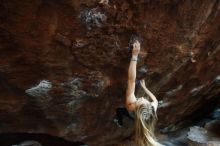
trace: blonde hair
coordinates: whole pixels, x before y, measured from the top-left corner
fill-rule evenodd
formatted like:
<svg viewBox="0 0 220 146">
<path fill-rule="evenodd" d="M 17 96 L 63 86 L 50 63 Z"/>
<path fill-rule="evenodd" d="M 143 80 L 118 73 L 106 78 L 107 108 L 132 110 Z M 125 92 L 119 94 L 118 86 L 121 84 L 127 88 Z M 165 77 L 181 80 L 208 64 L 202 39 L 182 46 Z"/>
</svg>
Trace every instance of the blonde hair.
<svg viewBox="0 0 220 146">
<path fill-rule="evenodd" d="M 157 120 L 157 116 L 155 110 L 154 110 L 152 105 L 150 103 L 148 104 L 143 104 L 137 107 L 135 111 L 136 120 L 135 121 L 135 140 L 136 146 L 164 146 L 157 142 L 157 141 L 154 134 L 155 126 L 155 124 Z"/>
</svg>

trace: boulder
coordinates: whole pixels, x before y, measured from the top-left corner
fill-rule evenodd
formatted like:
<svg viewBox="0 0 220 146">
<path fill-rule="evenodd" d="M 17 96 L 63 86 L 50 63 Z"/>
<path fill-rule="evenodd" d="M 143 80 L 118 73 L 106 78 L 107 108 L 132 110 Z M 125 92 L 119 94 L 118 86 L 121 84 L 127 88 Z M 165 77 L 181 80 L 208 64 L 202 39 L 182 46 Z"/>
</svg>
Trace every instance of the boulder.
<svg viewBox="0 0 220 146">
<path fill-rule="evenodd" d="M 115 109 L 124 105 L 127 80 L 127 73 L 131 52 L 131 40 L 136 36 L 140 40 L 142 49 L 138 61 L 138 78 L 145 78 L 147 86 L 157 97 L 161 104 L 158 110 L 158 128 L 166 128 L 185 119 L 192 119 L 199 114 L 195 111 L 208 107 L 213 108 L 219 105 L 220 81 L 220 43 L 219 39 L 220 33 L 220 4 L 218 0 L 187 0 L 183 1 L 177 0 L 126 0 L 122 1 L 112 0 L 107 1 L 93 0 L 78 1 L 74 0 L 64 0 L 60 1 L 24 0 L 3 0 L 0 4 L 0 105 L 0 133 L 14 132 L 35 133 L 44 133 L 64 138 L 73 141 L 79 141 L 94 146 L 115 145 L 133 134 L 133 123 L 127 119 L 125 125 L 120 128 L 114 123 Z M 144 95 L 141 88 L 137 86 L 136 95 L 140 96 Z"/>
</svg>

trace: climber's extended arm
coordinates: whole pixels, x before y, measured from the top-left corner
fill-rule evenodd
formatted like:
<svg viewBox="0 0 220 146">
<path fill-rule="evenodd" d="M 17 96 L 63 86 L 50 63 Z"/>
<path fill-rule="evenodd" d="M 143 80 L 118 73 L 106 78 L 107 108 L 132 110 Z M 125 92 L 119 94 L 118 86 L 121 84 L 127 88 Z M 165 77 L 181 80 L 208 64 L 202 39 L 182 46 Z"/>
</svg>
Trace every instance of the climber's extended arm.
<svg viewBox="0 0 220 146">
<path fill-rule="evenodd" d="M 135 106 L 136 98 L 134 92 L 135 94 L 135 87 L 136 73 L 136 69 L 137 59 L 140 49 L 140 44 L 137 40 L 133 45 L 132 56 L 129 67 L 128 72 L 128 78 L 126 96 L 126 105 L 128 110 L 131 111 L 135 110 L 136 104 Z"/>
<path fill-rule="evenodd" d="M 148 89 L 145 84 L 145 80 L 143 78 L 141 81 L 141 85 L 147 95 L 150 96 L 151 99 L 153 100 L 152 105 L 154 106 L 155 110 L 157 109 L 158 105 L 158 100 L 157 99 L 151 91 L 149 90 Z"/>
</svg>

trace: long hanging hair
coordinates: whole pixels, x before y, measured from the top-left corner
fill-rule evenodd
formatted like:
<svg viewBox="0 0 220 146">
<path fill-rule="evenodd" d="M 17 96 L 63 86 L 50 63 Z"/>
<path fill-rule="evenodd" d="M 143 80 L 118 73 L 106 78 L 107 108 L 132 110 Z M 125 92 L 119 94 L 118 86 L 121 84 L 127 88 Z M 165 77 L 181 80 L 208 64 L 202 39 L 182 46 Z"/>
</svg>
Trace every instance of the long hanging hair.
<svg viewBox="0 0 220 146">
<path fill-rule="evenodd" d="M 140 105 L 140 106 L 136 108 L 135 113 L 136 118 L 135 119 L 135 140 L 136 146 L 164 146 L 159 143 L 158 143 L 154 134 L 155 126 L 155 124 L 157 120 L 157 116 L 155 110 L 154 110 L 152 105 L 149 103 L 150 104 L 146 104 Z"/>
</svg>

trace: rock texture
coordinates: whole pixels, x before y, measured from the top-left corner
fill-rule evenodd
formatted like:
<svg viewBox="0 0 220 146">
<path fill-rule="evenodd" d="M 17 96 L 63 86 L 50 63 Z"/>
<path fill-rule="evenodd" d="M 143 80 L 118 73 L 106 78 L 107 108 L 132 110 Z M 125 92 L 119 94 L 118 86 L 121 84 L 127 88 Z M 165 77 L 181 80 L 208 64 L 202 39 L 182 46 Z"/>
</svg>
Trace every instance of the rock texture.
<svg viewBox="0 0 220 146">
<path fill-rule="evenodd" d="M 3 146 L 88 146 L 81 142 L 76 142 L 68 141 L 60 137 L 52 136 L 47 134 L 27 133 L 1 133 L 0 136 L 0 145 Z"/>
<path fill-rule="evenodd" d="M 189 142 L 188 145 L 191 146 L 195 146 L 199 145 L 204 146 L 202 145 L 207 146 L 218 146 L 220 144 L 220 140 L 218 138 L 214 138 L 216 137 L 211 133 L 205 129 L 200 127 L 191 127 L 189 132 L 188 135 Z"/>
<path fill-rule="evenodd" d="M 203 109 L 210 110 L 219 104 L 220 80 L 220 0 L 214 0 L 126 0 L 122 1 L 112 0 L 86 0 L 82 1 L 70 0 L 59 1 L 55 0 L 0 0 L 0 106 L 0 133 L 11 132 L 44 133 L 62 137 L 69 140 L 83 142 L 91 146 L 115 145 L 131 136 L 133 131 L 132 122 L 128 120 L 121 129 L 113 121 L 116 108 L 123 105 L 125 97 L 126 81 L 130 54 L 129 41 L 135 36 L 139 36 L 142 46 L 142 50 L 138 64 L 138 78 L 145 77 L 148 86 L 160 101 L 159 117 L 158 126 L 166 132 L 175 130 L 175 125 L 184 120 L 191 120 L 204 114 L 197 112 Z M 143 91 L 137 87 L 137 95 L 143 95 Z"/>
</svg>

